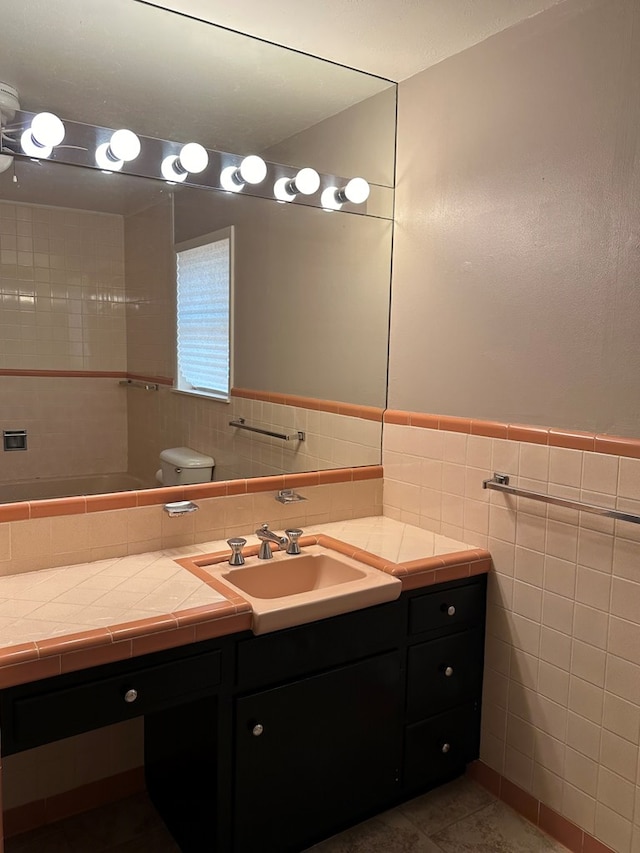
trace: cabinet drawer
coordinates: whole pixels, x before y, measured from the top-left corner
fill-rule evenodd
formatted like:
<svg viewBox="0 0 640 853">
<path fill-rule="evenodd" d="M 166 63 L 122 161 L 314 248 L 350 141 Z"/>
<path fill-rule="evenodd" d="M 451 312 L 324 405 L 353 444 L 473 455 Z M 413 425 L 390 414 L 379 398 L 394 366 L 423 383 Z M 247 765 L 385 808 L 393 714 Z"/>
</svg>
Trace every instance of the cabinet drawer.
<svg viewBox="0 0 640 853">
<path fill-rule="evenodd" d="M 403 636 L 405 617 L 402 602 L 398 600 L 324 620 L 241 641 L 238 645 L 237 674 L 239 687 L 243 690 L 277 683 L 370 656 L 399 646 Z"/>
<path fill-rule="evenodd" d="M 484 617 L 485 607 L 485 585 L 483 577 L 476 582 L 414 597 L 410 602 L 409 617 L 409 632 L 414 634 L 447 628 L 455 629 L 467 623 L 482 621 Z"/>
<path fill-rule="evenodd" d="M 474 629 L 411 646 L 408 653 L 407 692 L 407 710 L 410 721 L 425 718 L 473 697 L 480 693 L 482 681 L 483 647 L 483 634 L 481 629 Z"/>
<path fill-rule="evenodd" d="M 221 651 L 213 651 L 161 664 L 131 669 L 117 675 L 93 679 L 73 686 L 51 689 L 25 696 L 16 697 L 3 712 L 3 750 L 5 754 L 28 748 L 168 707 L 190 695 L 197 696 L 203 695 L 221 682 Z"/>
<path fill-rule="evenodd" d="M 408 789 L 431 786 L 461 773 L 467 763 L 478 757 L 480 712 L 471 704 L 407 727 L 405 733 L 404 786 Z"/>
</svg>

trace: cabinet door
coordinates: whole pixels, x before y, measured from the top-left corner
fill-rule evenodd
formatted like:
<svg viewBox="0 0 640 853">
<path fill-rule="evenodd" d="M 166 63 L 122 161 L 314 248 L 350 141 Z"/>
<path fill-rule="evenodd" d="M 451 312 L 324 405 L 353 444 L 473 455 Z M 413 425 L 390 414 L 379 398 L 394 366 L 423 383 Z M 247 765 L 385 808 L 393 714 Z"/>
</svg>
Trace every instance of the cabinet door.
<svg viewBox="0 0 640 853">
<path fill-rule="evenodd" d="M 387 803 L 397 790 L 400 758 L 400 654 L 391 652 L 286 685 L 238 699 L 236 709 L 236 761 L 234 835 L 234 853 L 284 853 L 301 849 Z"/>
</svg>

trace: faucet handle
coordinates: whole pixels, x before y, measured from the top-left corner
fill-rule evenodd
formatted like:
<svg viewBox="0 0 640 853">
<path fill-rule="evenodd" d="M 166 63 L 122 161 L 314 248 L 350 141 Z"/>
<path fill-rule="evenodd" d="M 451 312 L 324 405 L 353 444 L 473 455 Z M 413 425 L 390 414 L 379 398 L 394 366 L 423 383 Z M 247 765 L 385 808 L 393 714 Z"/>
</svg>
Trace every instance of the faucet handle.
<svg viewBox="0 0 640 853">
<path fill-rule="evenodd" d="M 239 566 L 244 565 L 245 560 L 242 551 L 248 540 L 238 537 L 236 538 L 227 539 L 227 543 L 230 547 L 232 551 L 229 561 L 229 566 Z"/>
<path fill-rule="evenodd" d="M 300 547 L 298 542 L 299 538 L 303 533 L 302 529 L 296 528 L 294 529 L 285 529 L 285 534 L 288 539 L 288 545 L 286 551 L 287 554 L 293 555 L 297 555 L 301 553 Z"/>
</svg>

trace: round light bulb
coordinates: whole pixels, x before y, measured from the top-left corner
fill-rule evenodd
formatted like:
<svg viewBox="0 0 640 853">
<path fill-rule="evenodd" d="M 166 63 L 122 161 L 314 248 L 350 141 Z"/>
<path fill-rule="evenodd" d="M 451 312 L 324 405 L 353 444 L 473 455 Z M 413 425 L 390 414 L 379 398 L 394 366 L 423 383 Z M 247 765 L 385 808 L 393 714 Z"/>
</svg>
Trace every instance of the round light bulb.
<svg viewBox="0 0 640 853">
<path fill-rule="evenodd" d="M 355 204 L 363 203 L 369 197 L 370 189 L 368 182 L 365 179 L 358 177 L 351 179 L 344 188 L 343 192 L 346 199 Z"/>
<path fill-rule="evenodd" d="M 274 195 L 279 202 L 288 202 L 292 201 L 296 198 L 296 194 L 289 191 L 289 187 L 291 182 L 289 178 L 284 177 L 277 180 L 274 185 Z"/>
<path fill-rule="evenodd" d="M 96 164 L 99 166 L 102 171 L 110 173 L 121 169 L 124 163 L 124 160 L 114 160 L 112 156 L 109 156 L 110 147 L 110 143 L 102 143 L 97 147 L 95 155 Z"/>
<path fill-rule="evenodd" d="M 238 170 L 240 177 L 244 182 L 252 184 L 259 184 L 265 179 L 267 172 L 267 167 L 265 161 L 260 157 L 256 155 L 249 155 L 243 159 Z"/>
<path fill-rule="evenodd" d="M 161 167 L 161 174 L 168 182 L 173 183 L 185 181 L 188 173 L 185 169 L 179 171 L 176 167 L 178 159 L 177 155 L 169 155 L 162 160 Z"/>
<path fill-rule="evenodd" d="M 50 147 L 39 145 L 34 141 L 32 133 L 30 129 L 26 129 L 21 136 L 21 147 L 24 153 L 30 157 L 35 158 L 42 158 L 44 159 L 50 157 L 53 149 Z"/>
<path fill-rule="evenodd" d="M 342 206 L 337 196 L 338 192 L 338 187 L 332 186 L 327 188 L 322 192 L 321 199 L 321 204 L 324 209 L 332 211 L 340 210 Z"/>
<path fill-rule="evenodd" d="M 181 150 L 179 156 L 180 163 L 183 169 L 190 173 L 200 173 L 208 166 L 209 158 L 206 149 L 198 143 L 192 142 L 184 145 Z"/>
<path fill-rule="evenodd" d="M 111 153 L 117 160 L 126 161 L 134 160 L 139 155 L 141 148 L 141 144 L 136 134 L 129 130 L 125 129 L 121 129 L 114 132 L 108 144 Z"/>
<path fill-rule="evenodd" d="M 320 185 L 320 177 L 316 170 L 308 167 L 304 167 L 298 172 L 294 179 L 295 188 L 301 193 L 305 195 L 310 195 L 316 192 Z"/>
<path fill-rule="evenodd" d="M 65 135 L 65 129 L 61 120 L 54 114 L 47 112 L 43 112 L 36 115 L 31 122 L 31 134 L 35 142 L 45 147 L 52 148 L 61 143 Z"/>
<path fill-rule="evenodd" d="M 239 192 L 243 187 L 245 183 L 239 182 L 235 179 L 237 168 L 233 166 L 228 166 L 223 169 L 220 176 L 220 182 L 224 190 L 231 192 Z"/>
</svg>

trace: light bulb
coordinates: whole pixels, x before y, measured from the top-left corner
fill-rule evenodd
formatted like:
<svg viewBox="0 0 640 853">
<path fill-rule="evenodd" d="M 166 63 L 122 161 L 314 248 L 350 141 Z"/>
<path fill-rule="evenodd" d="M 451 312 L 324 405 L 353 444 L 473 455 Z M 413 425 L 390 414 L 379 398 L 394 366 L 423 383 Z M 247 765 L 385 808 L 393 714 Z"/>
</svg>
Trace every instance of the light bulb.
<svg viewBox="0 0 640 853">
<path fill-rule="evenodd" d="M 237 167 L 229 166 L 223 169 L 220 176 L 220 182 L 223 188 L 224 189 L 230 192 L 239 192 L 244 186 L 244 182 L 236 180 Z"/>
<path fill-rule="evenodd" d="M 290 179 L 283 177 L 277 180 L 274 185 L 274 195 L 277 200 L 281 202 L 288 202 L 292 201 L 296 198 L 296 194 L 289 191 Z"/>
<path fill-rule="evenodd" d="M 321 199 L 321 204 L 324 209 L 332 211 L 340 210 L 342 206 L 341 202 L 338 199 L 338 195 L 339 191 L 337 187 L 332 186 L 327 188 L 322 192 Z"/>
<path fill-rule="evenodd" d="M 31 132 L 34 140 L 44 146 L 52 148 L 61 143 L 65 135 L 65 129 L 61 120 L 54 114 L 48 112 L 44 112 L 36 115 L 33 119 L 31 125 Z"/>
<path fill-rule="evenodd" d="M 181 150 L 178 159 L 180 164 L 183 169 L 190 173 L 201 173 L 208 166 L 209 158 L 206 149 L 198 143 L 192 142 L 184 145 Z"/>
<path fill-rule="evenodd" d="M 132 131 L 125 129 L 121 129 L 114 132 L 109 143 L 110 150 L 116 160 L 128 161 L 132 161 L 139 155 L 141 148 L 140 140 Z"/>
<path fill-rule="evenodd" d="M 169 183 L 181 182 L 185 181 L 188 173 L 200 173 L 207 167 L 209 160 L 206 150 L 199 143 L 188 143 L 182 147 L 179 155 L 170 155 L 164 158 L 161 165 L 161 174 Z"/>
<path fill-rule="evenodd" d="M 175 155 L 169 155 L 162 160 L 161 167 L 161 175 L 170 183 L 182 182 L 185 181 L 188 173 L 187 170 L 178 171 L 177 167 L 180 159 Z"/>
<path fill-rule="evenodd" d="M 364 178 L 357 177 L 351 179 L 344 187 L 339 189 L 337 193 L 338 201 L 343 202 L 348 201 L 355 204 L 363 203 L 369 197 L 370 189 L 368 182 Z"/>
<path fill-rule="evenodd" d="M 294 178 L 281 178 L 276 181 L 274 185 L 274 195 L 280 201 L 293 201 L 298 193 L 306 195 L 310 195 L 316 192 L 320 185 L 320 176 L 314 169 L 306 167 L 298 172 Z"/>
<path fill-rule="evenodd" d="M 54 146 L 59 145 L 64 138 L 65 130 L 63 123 L 58 117 L 51 113 L 43 112 L 34 116 L 30 128 L 24 131 L 21 137 L 21 146 L 25 154 L 32 157 L 47 158 L 51 156 Z"/>
<path fill-rule="evenodd" d="M 305 167 L 299 171 L 291 183 L 291 191 L 300 193 L 306 195 L 311 195 L 317 191 L 320 185 L 320 176 L 313 168 Z"/>
<path fill-rule="evenodd" d="M 140 152 L 141 147 L 140 140 L 131 130 L 121 129 L 113 133 L 108 143 L 102 143 L 96 150 L 95 158 L 98 166 L 104 171 L 111 172 L 120 170 L 126 161 L 134 160 Z"/>
<path fill-rule="evenodd" d="M 261 183 L 267 175 L 267 167 L 265 161 L 257 155 L 249 155 L 243 159 L 239 167 L 228 166 L 223 169 L 221 173 L 220 180 L 222 186 L 225 190 L 233 192 L 238 192 L 244 187 L 245 183 L 256 184 Z"/>
<path fill-rule="evenodd" d="M 265 161 L 260 157 L 256 155 L 249 155 L 243 159 L 238 170 L 241 178 L 244 182 L 252 184 L 259 184 L 265 179 L 267 172 L 267 167 Z"/>
</svg>

